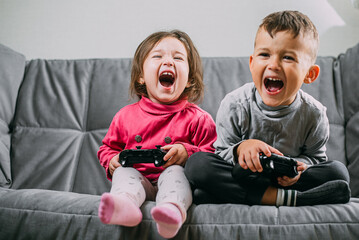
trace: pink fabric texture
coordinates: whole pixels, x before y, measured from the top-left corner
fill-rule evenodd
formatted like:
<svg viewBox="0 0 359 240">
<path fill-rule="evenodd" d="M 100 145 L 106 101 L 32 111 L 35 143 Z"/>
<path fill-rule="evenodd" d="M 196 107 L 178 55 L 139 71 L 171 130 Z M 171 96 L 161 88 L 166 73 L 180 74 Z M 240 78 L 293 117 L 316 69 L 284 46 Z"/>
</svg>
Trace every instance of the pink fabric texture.
<svg viewBox="0 0 359 240">
<path fill-rule="evenodd" d="M 198 151 L 214 152 L 213 144 L 216 139 L 216 133 L 215 124 L 211 116 L 206 112 L 194 104 L 190 103 L 186 100 L 180 100 L 170 105 L 166 105 L 154 103 L 147 98 L 142 97 L 140 101 L 122 108 L 114 117 L 108 131 L 98 152 L 98 157 L 102 166 L 106 169 L 107 176 L 111 181 L 111 175 L 109 174 L 108 167 L 110 160 L 117 154 L 125 149 L 134 149 L 138 146 L 142 146 L 142 149 L 153 149 L 157 145 L 165 145 L 179 143 L 183 144 L 187 151 L 189 156 Z M 151 163 L 145 164 L 135 164 L 133 167 L 151 181 L 156 181 L 161 173 L 164 169 L 161 167 L 156 167 Z"/>
</svg>

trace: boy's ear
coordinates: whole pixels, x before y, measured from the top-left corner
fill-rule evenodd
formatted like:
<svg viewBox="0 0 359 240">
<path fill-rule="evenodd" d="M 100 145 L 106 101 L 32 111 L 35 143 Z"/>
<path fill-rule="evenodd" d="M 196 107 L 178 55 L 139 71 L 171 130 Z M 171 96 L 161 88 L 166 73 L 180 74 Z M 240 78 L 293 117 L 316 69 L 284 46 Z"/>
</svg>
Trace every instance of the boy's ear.
<svg viewBox="0 0 359 240">
<path fill-rule="evenodd" d="M 250 55 L 249 62 L 249 66 L 250 70 L 251 70 L 253 59 L 253 55 Z"/>
<path fill-rule="evenodd" d="M 309 84 L 313 82 L 318 78 L 320 71 L 320 67 L 318 65 L 315 65 L 311 66 L 304 80 L 304 83 Z"/>
</svg>

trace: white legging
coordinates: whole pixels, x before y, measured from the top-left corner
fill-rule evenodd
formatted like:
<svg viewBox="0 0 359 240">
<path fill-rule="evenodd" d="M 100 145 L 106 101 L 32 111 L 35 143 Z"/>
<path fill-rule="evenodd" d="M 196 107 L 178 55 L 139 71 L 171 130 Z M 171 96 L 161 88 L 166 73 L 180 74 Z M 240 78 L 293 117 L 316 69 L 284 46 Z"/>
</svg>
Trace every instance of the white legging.
<svg viewBox="0 0 359 240">
<path fill-rule="evenodd" d="M 113 174 L 111 192 L 113 194 L 126 194 L 137 203 L 139 208 L 145 200 L 153 201 L 156 200 L 156 205 L 160 205 L 164 203 L 171 203 L 176 205 L 181 210 L 183 222 L 185 221 L 188 209 L 192 203 L 192 192 L 188 181 L 184 174 L 184 168 L 178 165 L 172 165 L 164 170 L 159 177 L 157 186 L 153 186 L 150 181 L 146 178 L 137 170 L 131 167 L 118 167 Z"/>
</svg>

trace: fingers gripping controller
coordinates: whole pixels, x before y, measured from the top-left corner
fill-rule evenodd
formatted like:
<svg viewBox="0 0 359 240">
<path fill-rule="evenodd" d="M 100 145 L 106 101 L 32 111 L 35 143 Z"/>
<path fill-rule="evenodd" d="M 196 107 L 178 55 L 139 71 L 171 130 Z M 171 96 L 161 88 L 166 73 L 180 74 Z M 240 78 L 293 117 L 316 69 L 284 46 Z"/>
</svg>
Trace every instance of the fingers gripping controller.
<svg viewBox="0 0 359 240">
<path fill-rule="evenodd" d="M 163 158 L 167 152 L 161 149 L 161 145 L 156 145 L 156 149 L 141 149 L 141 146 L 136 146 L 136 149 L 126 149 L 121 152 L 119 156 L 119 160 L 121 165 L 124 167 L 128 167 L 138 163 L 154 163 L 155 167 L 159 167 L 165 164 L 165 162 Z"/>
<path fill-rule="evenodd" d="M 272 153 L 270 157 L 268 157 L 260 152 L 260 161 L 264 171 L 272 171 L 274 175 L 281 176 L 287 176 L 292 178 L 298 175 L 297 166 L 297 161 L 289 157 L 285 156 L 283 156 Z"/>
<path fill-rule="evenodd" d="M 270 157 L 268 157 L 262 153 L 260 153 L 259 158 L 260 158 L 260 162 L 263 168 L 263 172 L 261 173 L 267 174 L 278 177 L 287 176 L 292 178 L 298 175 L 297 166 L 297 161 L 289 157 L 279 155 L 272 153 Z M 252 174 L 251 169 L 244 169 L 237 163 L 232 170 L 232 176 L 239 181 L 243 179 Z M 259 172 L 255 174 L 260 174 Z"/>
</svg>

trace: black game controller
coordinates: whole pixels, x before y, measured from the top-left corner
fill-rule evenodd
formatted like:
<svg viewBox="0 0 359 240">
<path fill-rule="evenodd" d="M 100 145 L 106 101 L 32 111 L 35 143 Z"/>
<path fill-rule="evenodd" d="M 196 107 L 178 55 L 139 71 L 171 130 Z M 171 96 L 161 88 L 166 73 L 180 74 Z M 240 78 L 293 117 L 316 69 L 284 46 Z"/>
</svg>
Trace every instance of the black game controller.
<svg viewBox="0 0 359 240">
<path fill-rule="evenodd" d="M 289 157 L 285 156 L 283 156 L 272 153 L 270 157 L 268 157 L 262 153 L 261 152 L 259 156 L 261 165 L 262 165 L 263 171 L 262 173 L 273 176 L 278 177 L 287 176 L 292 178 L 298 175 L 297 166 L 297 161 Z M 253 172 L 249 169 L 244 169 L 238 164 L 237 163 L 233 169 L 232 174 L 232 175 L 235 179 L 239 180 L 244 178 L 252 173 Z"/>
<path fill-rule="evenodd" d="M 164 165 L 166 161 L 163 160 L 163 156 L 164 157 L 166 153 L 167 152 L 161 149 L 161 145 L 156 145 L 156 149 L 141 149 L 141 146 L 136 146 L 137 149 L 126 149 L 122 151 L 119 155 L 119 160 L 120 164 L 124 167 L 128 167 L 138 163 L 153 163 L 157 167 Z"/>
</svg>

